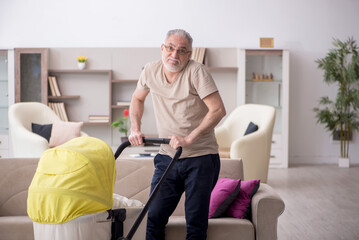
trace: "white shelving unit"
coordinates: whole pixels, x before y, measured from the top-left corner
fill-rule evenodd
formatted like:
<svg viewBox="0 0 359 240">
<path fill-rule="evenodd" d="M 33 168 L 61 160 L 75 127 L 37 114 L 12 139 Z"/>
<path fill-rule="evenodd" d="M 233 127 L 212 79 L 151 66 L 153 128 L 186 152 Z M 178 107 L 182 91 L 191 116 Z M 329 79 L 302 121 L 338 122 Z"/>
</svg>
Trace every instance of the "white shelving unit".
<svg viewBox="0 0 359 240">
<path fill-rule="evenodd" d="M 237 86 L 238 94 L 238 105 L 252 103 L 259 104 L 270 105 L 276 108 L 276 118 L 273 133 L 273 139 L 271 152 L 270 167 L 275 167 L 288 168 L 288 133 L 289 111 L 289 50 L 265 50 L 261 49 L 257 50 L 253 50 L 239 49 L 238 56 L 239 69 Z"/>
<path fill-rule="evenodd" d="M 9 152 L 8 121 L 8 105 L 9 101 L 8 92 L 8 51 L 6 50 L 0 50 L 0 158 L 8 157 L 9 156 Z"/>
</svg>

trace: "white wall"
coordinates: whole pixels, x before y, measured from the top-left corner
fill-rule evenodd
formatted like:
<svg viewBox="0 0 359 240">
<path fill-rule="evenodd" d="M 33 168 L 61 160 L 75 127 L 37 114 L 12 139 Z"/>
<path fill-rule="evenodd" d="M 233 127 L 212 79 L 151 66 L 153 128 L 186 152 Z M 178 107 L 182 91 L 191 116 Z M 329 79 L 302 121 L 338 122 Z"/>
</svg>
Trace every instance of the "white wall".
<svg viewBox="0 0 359 240">
<path fill-rule="evenodd" d="M 324 56 L 331 45 L 333 36 L 344 40 L 351 36 L 359 41 L 359 0 L 258 0 L 254 1 L 242 0 L 180 0 L 176 1 L 160 0 L 134 0 L 128 1 L 114 0 L 96 1 L 92 0 L 62 1 L 40 0 L 0 0 L 0 48 L 29 47 L 155 47 L 160 45 L 167 30 L 173 28 L 184 28 L 192 34 L 195 46 L 218 47 L 258 48 L 259 37 L 275 37 L 275 48 L 283 48 L 291 50 L 290 77 L 290 138 L 289 147 L 290 163 L 306 162 L 335 163 L 339 154 L 339 145 L 331 143 L 329 135 L 321 125 L 317 125 L 312 108 L 317 105 L 318 97 L 335 93 L 335 89 L 324 84 L 322 80 L 322 73 L 313 61 Z M 350 150 L 352 162 L 359 163 L 359 142 L 357 134 Z"/>
</svg>

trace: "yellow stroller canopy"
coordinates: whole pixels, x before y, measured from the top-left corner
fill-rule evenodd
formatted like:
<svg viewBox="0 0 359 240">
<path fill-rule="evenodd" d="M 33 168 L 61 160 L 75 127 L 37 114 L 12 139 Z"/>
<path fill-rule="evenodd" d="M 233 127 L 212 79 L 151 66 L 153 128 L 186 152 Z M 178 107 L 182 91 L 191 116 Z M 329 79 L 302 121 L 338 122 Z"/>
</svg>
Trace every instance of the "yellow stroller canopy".
<svg viewBox="0 0 359 240">
<path fill-rule="evenodd" d="M 70 140 L 64 144 L 48 150 L 43 153 L 40 159 L 39 163 L 28 192 L 27 209 L 29 217 L 35 222 L 47 224 L 58 224 L 66 222 L 83 215 L 104 211 L 112 208 L 113 200 L 113 191 L 116 174 L 114 155 L 110 147 L 104 141 L 91 137 L 80 137 Z"/>
</svg>

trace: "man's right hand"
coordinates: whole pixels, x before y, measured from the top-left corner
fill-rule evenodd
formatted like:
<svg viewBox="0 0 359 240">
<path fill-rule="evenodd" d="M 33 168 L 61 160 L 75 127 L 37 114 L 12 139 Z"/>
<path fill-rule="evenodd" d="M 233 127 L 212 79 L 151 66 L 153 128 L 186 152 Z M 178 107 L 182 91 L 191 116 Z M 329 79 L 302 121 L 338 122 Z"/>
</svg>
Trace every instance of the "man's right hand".
<svg viewBox="0 0 359 240">
<path fill-rule="evenodd" d="M 131 133 L 128 138 L 129 142 L 130 140 L 131 145 L 135 146 L 143 144 L 143 137 L 145 137 L 145 136 L 142 132 L 138 131 L 131 131 Z"/>
</svg>

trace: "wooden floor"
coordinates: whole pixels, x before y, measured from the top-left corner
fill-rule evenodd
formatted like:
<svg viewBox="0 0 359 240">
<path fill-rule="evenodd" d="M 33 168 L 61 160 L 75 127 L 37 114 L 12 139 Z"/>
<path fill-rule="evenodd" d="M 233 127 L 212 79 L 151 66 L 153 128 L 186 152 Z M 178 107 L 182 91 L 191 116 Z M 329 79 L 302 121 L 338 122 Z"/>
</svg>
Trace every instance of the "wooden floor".
<svg viewBox="0 0 359 240">
<path fill-rule="evenodd" d="M 355 240 L 359 239 L 359 165 L 352 166 L 349 168 L 340 168 L 336 165 L 299 165 L 284 169 L 270 169 L 268 176 L 268 184 L 273 187 L 285 202 L 285 212 L 279 217 L 278 228 L 278 240 L 284 240 L 296 239 L 303 240 Z"/>
</svg>

